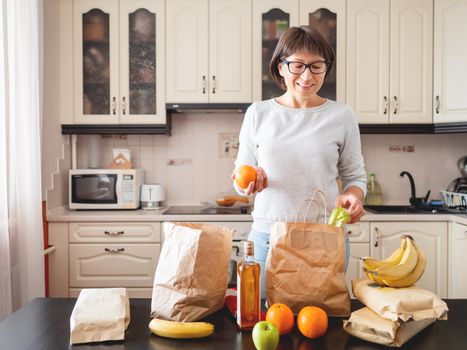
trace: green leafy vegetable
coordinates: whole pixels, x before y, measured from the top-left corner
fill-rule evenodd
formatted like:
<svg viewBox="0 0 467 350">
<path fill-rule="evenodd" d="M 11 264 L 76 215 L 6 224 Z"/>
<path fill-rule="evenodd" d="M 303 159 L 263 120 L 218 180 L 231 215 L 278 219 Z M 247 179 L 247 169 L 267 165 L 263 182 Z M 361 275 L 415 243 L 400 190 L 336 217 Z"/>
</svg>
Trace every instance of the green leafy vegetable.
<svg viewBox="0 0 467 350">
<path fill-rule="evenodd" d="M 338 228 L 342 227 L 345 224 L 350 221 L 351 217 L 345 209 L 341 207 L 335 207 L 332 211 L 330 215 L 328 224 L 334 226 Z"/>
</svg>

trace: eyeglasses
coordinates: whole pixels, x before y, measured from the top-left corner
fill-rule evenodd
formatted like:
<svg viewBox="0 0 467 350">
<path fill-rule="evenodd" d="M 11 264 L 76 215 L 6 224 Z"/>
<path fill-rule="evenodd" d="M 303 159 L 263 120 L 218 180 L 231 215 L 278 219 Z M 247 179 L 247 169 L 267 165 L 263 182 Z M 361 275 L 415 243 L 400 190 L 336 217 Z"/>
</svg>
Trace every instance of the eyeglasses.
<svg viewBox="0 0 467 350">
<path fill-rule="evenodd" d="M 308 68 L 310 69 L 311 73 L 316 74 L 320 74 L 324 73 L 327 69 L 327 62 L 325 61 L 316 61 L 308 64 L 302 63 L 304 62 L 292 61 L 288 61 L 284 59 L 282 63 L 286 64 L 290 73 L 297 75 L 301 75 Z"/>
</svg>

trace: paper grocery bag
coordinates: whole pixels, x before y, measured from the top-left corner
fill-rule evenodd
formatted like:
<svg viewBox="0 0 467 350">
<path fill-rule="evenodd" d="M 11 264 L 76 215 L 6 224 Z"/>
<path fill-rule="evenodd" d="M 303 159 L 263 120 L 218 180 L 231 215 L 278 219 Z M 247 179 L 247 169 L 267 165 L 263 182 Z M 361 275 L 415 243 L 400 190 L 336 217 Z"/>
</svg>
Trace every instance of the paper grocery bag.
<svg viewBox="0 0 467 350">
<path fill-rule="evenodd" d="M 228 283 L 228 272 L 231 254 L 233 230 L 228 229 L 220 225 L 199 223 L 175 223 L 165 222 L 163 226 L 164 232 L 164 243 L 162 247 L 155 275 L 151 307 L 151 316 L 168 320 L 181 321 L 195 321 L 215 312 L 223 307 L 224 298 Z"/>
<path fill-rule="evenodd" d="M 76 302 L 70 318 L 70 344 L 117 340 L 123 340 L 126 328 L 128 327 L 130 320 L 129 298 L 125 288 L 105 288 L 97 289 L 82 289 Z"/>
<path fill-rule="evenodd" d="M 270 236 L 270 249 L 266 263 L 266 293 L 268 305 L 276 303 L 283 303 L 289 306 L 296 315 L 305 306 L 313 305 L 324 309 L 329 316 L 348 316 L 350 312 L 350 299 L 344 275 L 345 271 L 345 235 L 342 228 L 338 228 L 327 224 L 304 222 L 278 222 L 272 225 Z M 302 204 L 308 202 L 308 206 L 305 218 L 312 203 L 317 203 L 314 194 L 311 199 L 303 201 L 297 210 L 297 218 Z M 321 191 L 317 191 L 322 198 L 323 204 L 326 209 L 325 197 Z M 324 219 L 327 216 L 325 208 Z"/>
<path fill-rule="evenodd" d="M 415 335 L 435 321 L 434 317 L 416 321 L 412 320 L 407 322 L 399 321 L 393 321 L 383 318 L 367 307 L 363 308 L 353 312 L 348 320 L 344 320 L 343 325 L 343 329 L 353 336 L 375 343 L 393 347 L 400 347 Z"/>
</svg>

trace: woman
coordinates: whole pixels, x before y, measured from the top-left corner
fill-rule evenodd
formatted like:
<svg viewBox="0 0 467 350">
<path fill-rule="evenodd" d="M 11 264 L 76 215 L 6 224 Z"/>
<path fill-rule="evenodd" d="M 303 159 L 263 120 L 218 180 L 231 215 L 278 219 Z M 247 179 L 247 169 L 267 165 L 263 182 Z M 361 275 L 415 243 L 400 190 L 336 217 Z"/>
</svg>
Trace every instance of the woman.
<svg viewBox="0 0 467 350">
<path fill-rule="evenodd" d="M 340 206 L 346 208 L 350 215 L 352 223 L 357 222 L 364 213 L 362 202 L 366 191 L 366 176 L 361 150 L 359 128 L 354 114 L 348 106 L 321 97 L 318 93 L 334 62 L 334 54 L 332 48 L 319 32 L 308 26 L 290 27 L 280 38 L 270 63 L 270 74 L 285 93 L 277 98 L 253 103 L 246 112 L 239 139 L 240 143 L 238 155 L 235 163 L 236 167 L 245 164 L 254 165 L 257 171 L 256 182 L 251 182 L 243 194 L 249 195 L 256 194 L 253 215 L 252 230 L 248 238 L 255 242 L 255 257 L 265 272 L 265 262 L 269 246 L 269 231 L 272 223 L 294 218 L 299 202 L 308 197 L 314 189 L 321 189 L 326 194 L 328 206 Z M 340 195 L 336 181 L 339 176 L 342 180 L 344 192 Z M 264 297 L 264 273 L 262 273 L 262 297 Z M 348 260 L 349 246 L 347 241 L 346 255 Z"/>
</svg>

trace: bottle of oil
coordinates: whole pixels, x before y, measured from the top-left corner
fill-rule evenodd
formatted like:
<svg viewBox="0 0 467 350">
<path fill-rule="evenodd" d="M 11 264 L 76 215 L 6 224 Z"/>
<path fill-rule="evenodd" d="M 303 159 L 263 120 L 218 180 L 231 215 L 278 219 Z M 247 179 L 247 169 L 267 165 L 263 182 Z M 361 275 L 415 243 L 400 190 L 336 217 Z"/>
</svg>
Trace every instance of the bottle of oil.
<svg viewBox="0 0 467 350">
<path fill-rule="evenodd" d="M 254 241 L 244 241 L 244 257 L 239 263 L 237 269 L 237 287 L 238 291 L 237 302 L 237 324 L 241 330 L 251 330 L 256 323 L 260 321 L 260 264 L 254 260 Z"/>
<path fill-rule="evenodd" d="M 381 205 L 383 201 L 383 197 L 381 187 L 376 179 L 376 177 L 375 173 L 369 173 L 368 176 L 367 189 L 367 193 L 364 202 L 367 205 Z"/>
</svg>

